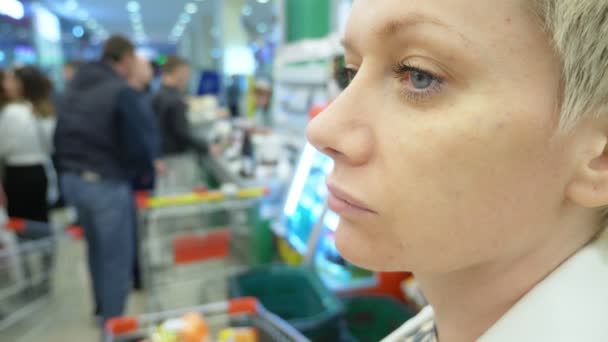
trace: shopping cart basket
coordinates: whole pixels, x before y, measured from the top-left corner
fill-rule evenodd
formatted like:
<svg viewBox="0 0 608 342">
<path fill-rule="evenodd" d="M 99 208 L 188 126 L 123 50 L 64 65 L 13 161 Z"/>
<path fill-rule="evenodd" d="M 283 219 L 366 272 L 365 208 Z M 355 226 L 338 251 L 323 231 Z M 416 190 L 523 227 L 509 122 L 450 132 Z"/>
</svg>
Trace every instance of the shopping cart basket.
<svg viewBox="0 0 608 342">
<path fill-rule="evenodd" d="M 211 336 L 216 336 L 223 329 L 233 327 L 251 327 L 257 330 L 259 342 L 305 342 L 309 340 L 279 317 L 269 312 L 254 298 L 240 298 L 224 302 L 214 303 L 196 307 L 143 315 L 135 317 L 127 317 L 111 319 L 106 326 L 106 342 L 126 342 L 146 340 L 158 325 L 169 319 L 176 318 L 188 313 L 196 312 L 203 315 L 209 327 Z"/>
<path fill-rule="evenodd" d="M 25 317 L 49 299 L 51 288 L 51 278 L 53 267 L 53 259 L 56 242 L 49 225 L 45 223 L 15 219 L 10 219 L 1 224 L 0 235 L 0 331 Z"/>
<path fill-rule="evenodd" d="M 139 254 L 146 307 L 148 311 L 159 311 L 199 303 L 205 303 L 227 297 L 227 279 L 229 275 L 244 270 L 248 265 L 251 218 L 261 198 L 266 194 L 266 190 L 261 188 L 248 188 L 228 192 L 216 191 L 196 191 L 184 194 L 150 197 L 141 196 L 137 199 L 139 211 Z M 218 225 L 217 214 L 222 214 L 225 220 Z"/>
</svg>

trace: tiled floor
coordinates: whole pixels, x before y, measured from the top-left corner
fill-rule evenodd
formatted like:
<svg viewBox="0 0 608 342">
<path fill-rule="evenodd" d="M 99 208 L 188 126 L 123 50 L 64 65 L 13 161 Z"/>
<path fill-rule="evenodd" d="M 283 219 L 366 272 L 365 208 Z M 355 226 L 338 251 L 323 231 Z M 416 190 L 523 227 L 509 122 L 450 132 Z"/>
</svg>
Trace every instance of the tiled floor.
<svg viewBox="0 0 608 342">
<path fill-rule="evenodd" d="M 66 239 L 60 242 L 58 250 L 57 268 L 55 272 L 54 289 L 50 298 L 40 305 L 38 309 L 27 317 L 10 327 L 5 331 L 0 331 L 0 342 L 56 342 L 89 341 L 96 342 L 101 340 L 101 332 L 96 326 L 92 314 L 92 307 L 90 299 L 88 272 L 86 267 L 85 246 L 84 241 L 74 241 Z M 143 308 L 143 301 L 140 294 L 135 293 L 130 296 L 128 307 L 128 313 L 133 314 L 141 312 Z"/>
</svg>

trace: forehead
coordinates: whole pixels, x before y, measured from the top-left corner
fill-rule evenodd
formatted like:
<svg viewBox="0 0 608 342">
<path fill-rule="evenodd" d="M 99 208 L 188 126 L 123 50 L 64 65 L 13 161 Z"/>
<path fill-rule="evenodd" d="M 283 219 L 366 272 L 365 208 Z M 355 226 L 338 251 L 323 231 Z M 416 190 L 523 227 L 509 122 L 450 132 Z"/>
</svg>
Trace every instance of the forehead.
<svg viewBox="0 0 608 342">
<path fill-rule="evenodd" d="M 349 21 L 345 35 L 345 42 L 349 43 L 368 38 L 378 38 L 380 42 L 383 38 L 393 36 L 405 31 L 433 31 L 447 39 L 458 39 L 464 43 L 483 42 L 487 44 L 499 44 L 510 37 L 517 38 L 522 35 L 527 35 L 532 30 L 539 30 L 529 9 L 529 0 L 355 0 L 351 17 Z"/>
</svg>

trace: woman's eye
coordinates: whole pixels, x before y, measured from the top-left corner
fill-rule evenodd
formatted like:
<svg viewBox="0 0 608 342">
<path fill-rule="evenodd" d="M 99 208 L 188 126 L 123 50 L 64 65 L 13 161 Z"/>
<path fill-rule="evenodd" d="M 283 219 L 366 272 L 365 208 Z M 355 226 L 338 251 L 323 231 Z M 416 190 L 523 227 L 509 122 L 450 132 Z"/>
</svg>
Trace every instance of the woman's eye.
<svg viewBox="0 0 608 342">
<path fill-rule="evenodd" d="M 410 83 L 413 87 L 418 90 L 424 90 L 432 86 L 436 79 L 435 77 L 427 73 L 415 70 L 409 72 Z"/>
<path fill-rule="evenodd" d="M 394 67 L 395 76 L 401 84 L 403 94 L 410 100 L 417 102 L 425 99 L 440 91 L 442 87 L 443 80 L 431 73 L 410 65 L 404 64 L 400 64 Z"/>
<path fill-rule="evenodd" d="M 357 71 L 355 68 L 346 66 L 346 67 L 341 67 L 336 78 L 341 89 L 346 89 L 354 79 L 357 73 Z"/>
<path fill-rule="evenodd" d="M 346 76 L 348 83 L 351 83 L 354 79 L 357 73 L 357 70 L 353 68 L 347 68 L 349 67 L 345 68 Z"/>
</svg>

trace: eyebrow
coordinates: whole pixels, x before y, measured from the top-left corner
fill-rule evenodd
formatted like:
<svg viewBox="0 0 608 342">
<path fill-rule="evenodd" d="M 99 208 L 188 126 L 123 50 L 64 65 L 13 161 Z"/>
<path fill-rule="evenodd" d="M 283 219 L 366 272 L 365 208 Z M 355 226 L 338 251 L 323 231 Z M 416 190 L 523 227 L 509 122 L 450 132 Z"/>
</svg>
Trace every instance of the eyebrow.
<svg viewBox="0 0 608 342">
<path fill-rule="evenodd" d="M 411 13 L 404 17 L 390 20 L 386 23 L 374 31 L 379 39 L 385 39 L 397 35 L 399 32 L 408 28 L 420 25 L 430 25 L 437 26 L 449 31 L 456 33 L 463 40 L 468 43 L 471 41 L 453 27 L 443 22 L 437 18 L 420 13 Z M 353 44 L 344 37 L 341 41 L 342 46 L 347 50 L 352 50 Z"/>
<path fill-rule="evenodd" d="M 404 17 L 390 20 L 385 24 L 376 30 L 376 34 L 383 37 L 387 37 L 392 36 L 398 33 L 403 29 L 415 26 L 429 24 L 436 26 L 439 26 L 445 29 L 453 30 L 454 29 L 437 18 L 422 14 L 423 13 L 411 13 Z"/>
</svg>

